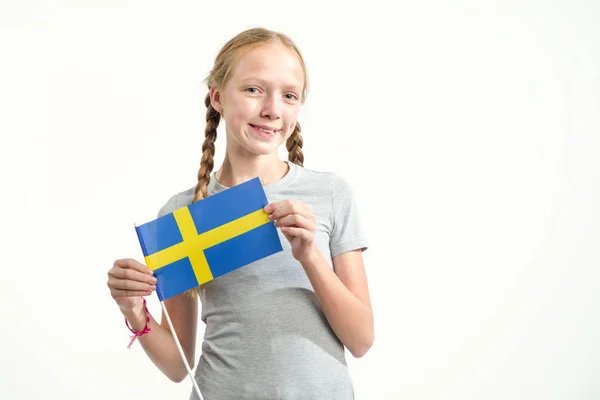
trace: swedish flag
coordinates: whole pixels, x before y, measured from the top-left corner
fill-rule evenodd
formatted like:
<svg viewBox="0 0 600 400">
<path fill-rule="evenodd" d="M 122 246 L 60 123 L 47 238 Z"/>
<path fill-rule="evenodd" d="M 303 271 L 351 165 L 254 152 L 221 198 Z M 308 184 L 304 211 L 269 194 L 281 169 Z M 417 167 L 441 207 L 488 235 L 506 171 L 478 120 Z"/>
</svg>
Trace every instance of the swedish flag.
<svg viewBox="0 0 600 400">
<path fill-rule="evenodd" d="M 137 235 L 148 267 L 154 271 L 158 297 L 162 301 L 253 262 L 283 250 L 274 224 L 263 209 L 268 203 L 265 193 L 259 179 L 255 178 L 251 180 L 179 209 L 140 226 L 136 226 Z"/>
</svg>

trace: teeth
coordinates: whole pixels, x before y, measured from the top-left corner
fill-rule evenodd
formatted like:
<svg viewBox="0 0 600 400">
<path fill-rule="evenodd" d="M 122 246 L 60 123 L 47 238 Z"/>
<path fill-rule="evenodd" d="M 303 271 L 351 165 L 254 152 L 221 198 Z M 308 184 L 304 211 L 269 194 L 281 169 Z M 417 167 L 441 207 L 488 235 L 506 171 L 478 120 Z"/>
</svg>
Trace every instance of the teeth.
<svg viewBox="0 0 600 400">
<path fill-rule="evenodd" d="M 274 133 L 274 130 L 268 130 L 258 127 L 256 127 L 257 129 L 267 133 Z"/>
</svg>

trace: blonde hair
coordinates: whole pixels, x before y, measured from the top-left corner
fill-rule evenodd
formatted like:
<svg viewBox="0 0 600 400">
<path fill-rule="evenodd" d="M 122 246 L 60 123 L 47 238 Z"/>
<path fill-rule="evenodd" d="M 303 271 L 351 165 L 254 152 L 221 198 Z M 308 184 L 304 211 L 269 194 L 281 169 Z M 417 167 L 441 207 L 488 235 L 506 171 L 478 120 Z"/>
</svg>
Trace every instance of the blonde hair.
<svg viewBox="0 0 600 400">
<path fill-rule="evenodd" d="M 198 181 L 195 187 L 193 202 L 198 201 L 208 196 L 208 186 L 214 165 L 215 143 L 217 136 L 217 129 L 221 116 L 212 106 L 210 99 L 210 89 L 215 86 L 223 88 L 228 81 L 239 57 L 240 50 L 249 46 L 254 47 L 263 44 L 281 44 L 295 51 L 298 57 L 304 72 L 305 83 L 300 101 L 305 102 L 308 90 L 308 82 L 305 64 L 302 55 L 294 43 L 286 35 L 263 28 L 253 28 L 240 33 L 226 43 L 217 56 L 213 68 L 205 81 L 209 89 L 209 93 L 205 96 L 205 105 L 207 109 L 206 116 L 205 139 L 202 146 L 202 154 L 200 166 L 198 173 Z M 288 160 L 295 164 L 303 166 L 304 158 L 302 150 L 303 141 L 300 124 L 296 123 L 294 130 L 286 142 L 286 147 L 288 151 Z"/>
</svg>

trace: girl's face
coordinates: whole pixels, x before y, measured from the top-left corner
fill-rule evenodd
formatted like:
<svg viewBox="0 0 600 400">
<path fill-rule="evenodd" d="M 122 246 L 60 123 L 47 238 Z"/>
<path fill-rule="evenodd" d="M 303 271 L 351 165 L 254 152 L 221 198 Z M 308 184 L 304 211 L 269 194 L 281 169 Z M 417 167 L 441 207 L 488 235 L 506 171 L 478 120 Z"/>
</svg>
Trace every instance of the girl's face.
<svg viewBox="0 0 600 400">
<path fill-rule="evenodd" d="M 270 44 L 256 47 L 242 54 L 224 89 L 211 89 L 212 106 L 221 113 L 226 124 L 228 146 L 232 146 L 234 151 L 256 155 L 265 155 L 273 153 L 291 134 L 296 124 L 301 105 L 301 98 L 304 85 L 304 72 L 297 56 L 293 50 L 281 45 Z"/>
</svg>

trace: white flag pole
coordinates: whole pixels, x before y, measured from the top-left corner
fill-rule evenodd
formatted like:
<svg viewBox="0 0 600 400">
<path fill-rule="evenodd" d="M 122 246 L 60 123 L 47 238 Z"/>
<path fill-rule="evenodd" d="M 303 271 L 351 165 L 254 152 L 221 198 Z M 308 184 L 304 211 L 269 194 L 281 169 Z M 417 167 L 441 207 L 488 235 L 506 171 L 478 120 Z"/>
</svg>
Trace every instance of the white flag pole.
<svg viewBox="0 0 600 400">
<path fill-rule="evenodd" d="M 161 306 L 169 326 L 183 362 L 188 373 L 192 381 L 194 389 L 200 400 L 203 400 L 199 387 L 198 387 L 184 353 L 168 313 L 163 301 L 161 301 Z"/>
</svg>

